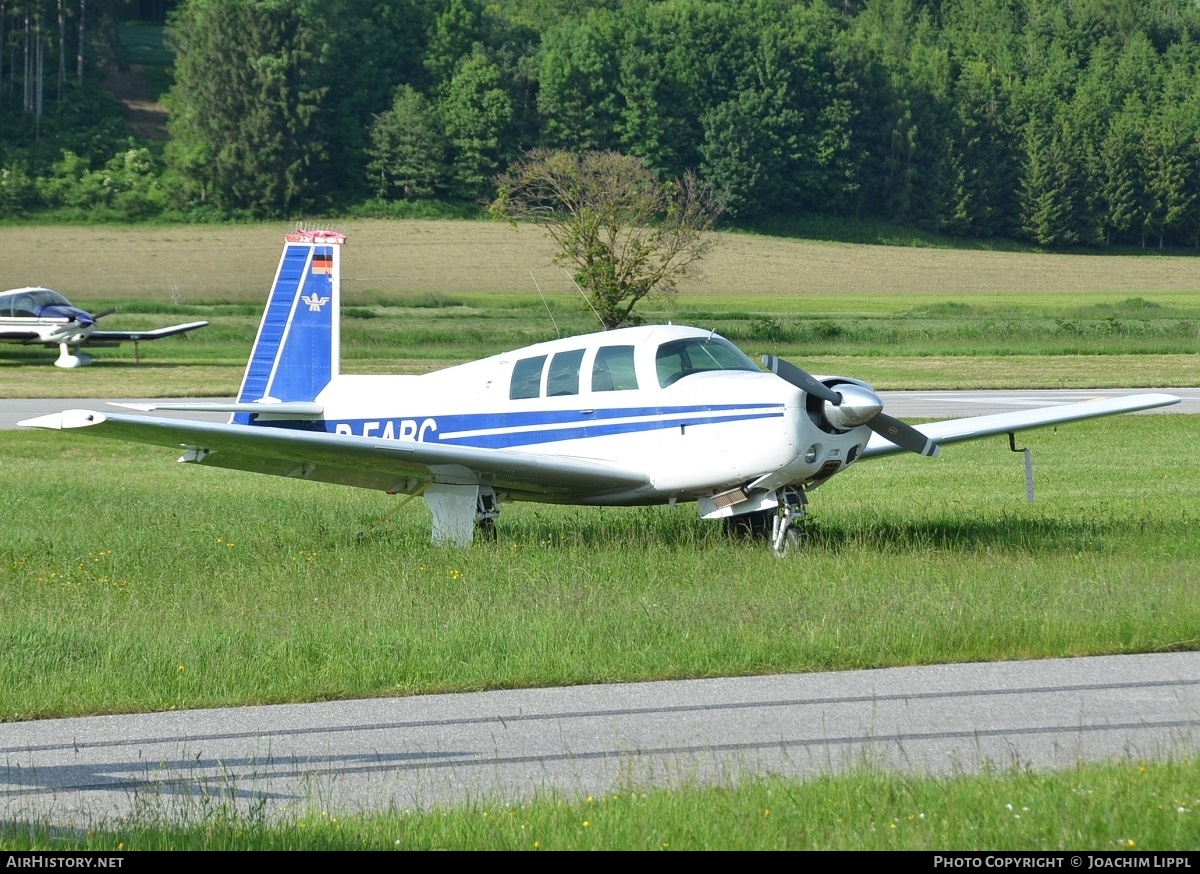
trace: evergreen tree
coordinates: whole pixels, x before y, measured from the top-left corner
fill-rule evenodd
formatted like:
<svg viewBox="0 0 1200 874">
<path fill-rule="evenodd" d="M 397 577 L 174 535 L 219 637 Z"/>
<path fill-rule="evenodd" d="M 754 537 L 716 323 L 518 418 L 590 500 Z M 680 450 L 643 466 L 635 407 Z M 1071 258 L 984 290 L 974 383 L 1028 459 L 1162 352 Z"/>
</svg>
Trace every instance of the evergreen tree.
<svg viewBox="0 0 1200 874">
<path fill-rule="evenodd" d="M 500 168 L 506 132 L 512 121 L 513 113 L 512 101 L 502 87 L 500 70 L 480 51 L 461 61 L 455 74 L 444 86 L 438 106 L 438 113 L 449 144 L 450 170 L 454 195 L 466 199 L 478 199 L 489 191 L 490 180 Z"/>
<path fill-rule="evenodd" d="M 376 116 L 370 130 L 369 162 L 367 168 L 370 183 L 377 197 L 383 198 L 398 195 L 406 199 L 429 197 L 442 187 L 446 173 L 444 140 L 433 109 L 427 100 L 410 86 L 404 85 L 396 89 L 392 109 Z"/>
<path fill-rule="evenodd" d="M 261 216 L 301 209 L 316 198 L 310 179 L 326 151 L 314 124 L 324 93 L 311 84 L 313 38 L 296 5 L 288 0 L 187 0 L 172 17 L 169 35 L 177 54 L 174 85 L 167 97 L 172 114 L 169 128 L 174 138 L 167 156 L 196 196 L 221 208 L 244 209 Z"/>
</svg>

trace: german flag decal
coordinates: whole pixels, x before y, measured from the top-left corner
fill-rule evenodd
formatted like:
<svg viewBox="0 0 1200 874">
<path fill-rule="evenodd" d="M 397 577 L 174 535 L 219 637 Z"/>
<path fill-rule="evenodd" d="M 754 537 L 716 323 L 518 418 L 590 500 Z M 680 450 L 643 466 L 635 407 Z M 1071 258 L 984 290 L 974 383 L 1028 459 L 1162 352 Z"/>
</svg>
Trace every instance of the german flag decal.
<svg viewBox="0 0 1200 874">
<path fill-rule="evenodd" d="M 312 269 L 312 274 L 331 274 L 333 269 L 333 262 L 332 253 L 328 251 L 322 252 L 318 251 L 313 254 Z"/>
</svg>

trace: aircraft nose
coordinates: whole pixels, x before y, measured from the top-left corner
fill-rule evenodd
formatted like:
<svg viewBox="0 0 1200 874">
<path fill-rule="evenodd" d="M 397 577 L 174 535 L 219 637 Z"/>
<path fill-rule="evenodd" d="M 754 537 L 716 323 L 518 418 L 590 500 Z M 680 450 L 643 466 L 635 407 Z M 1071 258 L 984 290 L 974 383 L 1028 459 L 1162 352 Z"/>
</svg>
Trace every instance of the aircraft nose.
<svg viewBox="0 0 1200 874">
<path fill-rule="evenodd" d="M 59 318 L 73 321 L 84 327 L 90 326 L 95 323 L 95 318 L 88 312 L 72 306 L 50 305 L 41 308 L 38 312 L 38 316 L 44 318 Z"/>
<path fill-rule="evenodd" d="M 842 398 L 840 405 L 826 405 L 825 413 L 830 423 L 839 429 L 848 430 L 865 424 L 882 412 L 883 403 L 876 393 L 865 387 L 850 383 L 841 383 L 834 388 Z"/>
</svg>

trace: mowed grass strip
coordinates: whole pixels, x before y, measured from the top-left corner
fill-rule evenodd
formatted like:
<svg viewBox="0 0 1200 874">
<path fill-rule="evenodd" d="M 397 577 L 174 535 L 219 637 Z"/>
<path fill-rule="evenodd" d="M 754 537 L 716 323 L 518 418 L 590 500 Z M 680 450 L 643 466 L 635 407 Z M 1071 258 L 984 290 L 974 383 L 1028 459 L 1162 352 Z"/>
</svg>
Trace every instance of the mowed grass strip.
<svg viewBox="0 0 1200 874">
<path fill-rule="evenodd" d="M 602 510 L 509 504 L 500 520 L 500 542 L 459 550 L 429 546 L 429 513 L 419 500 L 377 525 L 400 499 L 365 491 L 173 464 L 175 453 L 64 434 L 0 433 L 0 497 L 11 521 L 0 552 L 0 719 L 515 687 L 1197 648 L 1200 644 L 1199 436 L 1189 416 L 1122 416 L 1024 435 L 1033 450 L 1038 501 L 1025 503 L 1023 463 L 1001 437 L 947 448 L 941 459 L 892 458 L 862 463 L 813 494 L 808 551 L 782 563 L 763 545 L 729 541 L 690 507 Z"/>
<path fill-rule="evenodd" d="M 714 296 L 706 303 L 693 294 L 669 309 L 657 302 L 642 311 L 647 322 L 688 323 L 719 331 L 755 357 L 767 352 L 791 358 L 814 372 L 862 377 L 882 389 L 1028 388 L 1196 385 L 1200 377 L 1200 299 L 1192 303 L 1168 294 L 1112 299 L 1112 295 L 1068 295 L 1055 306 L 1035 294 L 1011 294 L 1006 303 L 966 303 L 961 299 L 934 301 L 924 295 L 879 295 L 868 309 L 856 309 L 865 299 L 804 298 L 807 309 L 796 309 L 794 298 Z M 212 324 L 199 331 L 150 343 L 95 350 L 93 366 L 66 372 L 52 366 L 56 350 L 8 345 L 0 346 L 0 397 L 97 397 L 230 396 L 237 391 L 261 317 L 260 304 L 174 304 L 109 300 L 101 306 L 125 305 L 126 327 L 145 328 L 204 318 Z M 342 307 L 342 368 L 349 373 L 421 373 L 542 341 L 593 331 L 597 325 L 576 296 L 545 299 L 526 293 L 456 295 L 377 292 L 362 293 Z"/>
<path fill-rule="evenodd" d="M 707 786 L 687 782 L 674 789 L 641 789 L 634 783 L 604 795 L 579 799 L 550 796 L 512 805 L 481 799 L 453 809 L 389 811 L 365 816 L 311 803 L 296 809 L 263 805 L 249 812 L 232 810 L 227 799 L 212 796 L 187 807 L 174 797 L 162 800 L 167 813 L 156 810 L 154 797 L 144 799 L 140 814 L 125 820 L 95 823 L 88 830 L 40 823 L 0 824 L 0 841 L 8 850 L 85 850 L 103 852 L 147 850 L 590 850 L 943 850 L 1040 851 L 1055 850 L 1156 851 L 1190 849 L 1200 844 L 1200 762 L 1192 756 L 1164 762 L 1129 760 L 1077 766 L 1059 773 L 1034 773 L 1018 767 L 974 776 L 928 777 L 888 774 L 862 769 L 854 773 L 800 781 L 777 778 L 743 778 L 735 784 Z"/>
</svg>

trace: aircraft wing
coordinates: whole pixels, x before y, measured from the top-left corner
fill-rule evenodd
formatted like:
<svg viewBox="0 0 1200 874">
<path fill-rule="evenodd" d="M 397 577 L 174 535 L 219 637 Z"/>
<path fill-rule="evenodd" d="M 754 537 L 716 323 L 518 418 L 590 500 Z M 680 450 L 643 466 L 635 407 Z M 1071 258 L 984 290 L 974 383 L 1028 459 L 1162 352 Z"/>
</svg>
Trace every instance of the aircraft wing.
<svg viewBox="0 0 1200 874">
<path fill-rule="evenodd" d="M 70 410 L 19 422 L 24 426 L 57 429 L 89 428 L 89 433 L 129 441 L 184 448 L 183 460 L 211 466 L 316 480 L 387 491 L 411 491 L 422 482 L 489 485 L 501 490 L 547 496 L 579 496 L 581 492 L 598 495 L 635 488 L 650 482 L 646 472 L 601 461 L 514 451 L 373 438 L 285 428 L 212 423 L 123 414 L 108 414 L 85 410 Z"/>
<path fill-rule="evenodd" d="M 913 426 L 936 443 L 942 445 L 1069 422 L 1172 405 L 1181 401 L 1177 396 L 1159 393 L 1148 393 L 1121 397 L 1103 398 L 1030 410 L 1015 411 L 983 416 L 940 421 Z M 903 452 L 902 448 L 876 433 L 871 438 L 861 455 L 863 459 Z"/>
<path fill-rule="evenodd" d="M 148 341 L 191 331 L 208 325 L 208 321 L 198 321 L 144 331 L 111 331 L 95 330 L 85 339 L 85 344 L 96 342 L 101 343 L 116 343 L 130 341 Z"/>
</svg>

